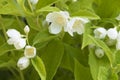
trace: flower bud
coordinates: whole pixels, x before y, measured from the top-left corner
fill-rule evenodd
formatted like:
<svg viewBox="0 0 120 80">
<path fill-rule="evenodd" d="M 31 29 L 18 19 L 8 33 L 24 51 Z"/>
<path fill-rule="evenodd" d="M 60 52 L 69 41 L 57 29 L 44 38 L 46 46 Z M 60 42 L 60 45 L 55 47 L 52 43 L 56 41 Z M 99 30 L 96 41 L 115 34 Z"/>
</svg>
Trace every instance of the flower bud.
<svg viewBox="0 0 120 80">
<path fill-rule="evenodd" d="M 110 28 L 107 32 L 107 37 L 108 35 L 109 39 L 115 39 L 113 40 L 117 39 L 118 33 L 116 29 L 117 28 Z"/>
<path fill-rule="evenodd" d="M 104 56 L 104 52 L 101 48 L 97 48 L 95 51 L 95 55 L 99 58 L 102 58 Z"/>
<path fill-rule="evenodd" d="M 29 33 L 30 29 L 28 25 L 26 25 L 24 29 L 24 31 L 27 35 Z"/>
<path fill-rule="evenodd" d="M 29 66 L 30 62 L 28 58 L 24 57 L 22 57 L 18 60 L 17 65 L 20 69 L 20 70 L 24 70 L 25 69 Z"/>
<path fill-rule="evenodd" d="M 102 39 L 104 39 L 107 33 L 106 29 L 105 29 L 101 27 L 97 28 L 94 30 L 94 32 L 95 38 Z"/>
<path fill-rule="evenodd" d="M 24 55 L 28 58 L 34 58 L 36 55 L 36 48 L 31 46 L 26 46 L 25 48 Z"/>
</svg>

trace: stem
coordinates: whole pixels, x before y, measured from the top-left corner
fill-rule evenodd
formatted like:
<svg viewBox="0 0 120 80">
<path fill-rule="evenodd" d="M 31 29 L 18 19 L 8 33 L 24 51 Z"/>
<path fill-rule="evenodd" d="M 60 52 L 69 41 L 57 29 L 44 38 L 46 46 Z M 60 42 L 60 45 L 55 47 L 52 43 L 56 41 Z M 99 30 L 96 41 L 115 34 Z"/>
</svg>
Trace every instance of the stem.
<svg viewBox="0 0 120 80">
<path fill-rule="evenodd" d="M 25 80 L 24 77 L 24 76 L 21 70 L 19 70 L 19 75 L 20 73 L 21 80 Z"/>
<path fill-rule="evenodd" d="M 26 39 L 28 46 L 29 44 L 28 33 L 26 35 Z"/>
<path fill-rule="evenodd" d="M 30 0 L 26 0 L 28 1 L 28 4 L 32 12 L 33 12 L 33 10 L 32 6 L 30 2 Z"/>
<path fill-rule="evenodd" d="M 2 27 L 4 36 L 5 36 L 6 42 L 8 38 L 7 36 L 5 27 L 2 22 L 2 16 L 0 14 L 0 23 Z"/>
</svg>

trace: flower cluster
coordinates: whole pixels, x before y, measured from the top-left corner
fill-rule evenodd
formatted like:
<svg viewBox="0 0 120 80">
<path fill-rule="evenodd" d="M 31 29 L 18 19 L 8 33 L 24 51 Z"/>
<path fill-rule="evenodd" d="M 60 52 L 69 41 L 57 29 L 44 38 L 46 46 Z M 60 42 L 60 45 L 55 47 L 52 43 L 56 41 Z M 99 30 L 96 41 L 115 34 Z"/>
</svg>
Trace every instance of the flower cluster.
<svg viewBox="0 0 120 80">
<path fill-rule="evenodd" d="M 115 42 L 116 44 L 116 49 L 119 50 L 120 50 L 120 32 L 118 32 L 116 28 L 111 28 L 107 30 L 105 28 L 99 27 L 100 28 L 96 28 L 94 31 L 95 37 L 101 39 L 105 39 L 106 35 L 108 38 L 107 45 L 110 45 L 108 46 L 113 45 L 114 45 Z"/>
<path fill-rule="evenodd" d="M 84 32 L 84 28 L 85 22 L 86 24 L 89 20 L 84 18 L 76 17 L 71 18 L 69 15 L 69 13 L 65 11 L 61 11 L 59 12 L 53 12 L 49 13 L 46 17 L 46 21 L 50 24 L 49 28 L 49 32 L 53 34 L 57 34 L 60 33 L 63 29 L 66 33 L 67 31 L 72 37 L 73 35 L 73 33 L 76 32 L 79 34 L 85 33 Z"/>
<path fill-rule="evenodd" d="M 6 32 L 9 38 L 7 42 L 9 45 L 14 45 L 14 47 L 18 50 L 19 49 L 23 49 L 25 46 L 24 52 L 24 56 L 19 59 L 17 63 L 17 65 L 20 69 L 21 70 L 22 70 L 28 67 L 30 63 L 30 60 L 28 59 L 33 58 L 36 56 L 36 48 L 31 46 L 27 43 L 26 44 L 26 40 L 28 40 L 28 34 L 30 30 L 27 24 L 24 29 L 24 31 L 26 35 L 21 35 L 20 32 L 15 29 L 8 29 L 8 31 Z M 29 45 L 26 45 L 27 44 Z"/>
<path fill-rule="evenodd" d="M 94 34 L 95 38 L 101 39 L 101 40 L 105 41 L 105 42 L 108 46 L 112 46 L 115 45 L 116 46 L 116 50 L 120 50 L 120 32 L 117 31 L 116 27 L 114 28 L 109 28 L 107 31 L 106 29 L 102 27 L 99 27 L 94 30 Z M 103 54 L 103 51 L 99 51 L 102 52 Z M 97 52 L 98 52 L 98 51 L 97 50 Z M 96 52 L 95 53 L 96 55 Z"/>
</svg>

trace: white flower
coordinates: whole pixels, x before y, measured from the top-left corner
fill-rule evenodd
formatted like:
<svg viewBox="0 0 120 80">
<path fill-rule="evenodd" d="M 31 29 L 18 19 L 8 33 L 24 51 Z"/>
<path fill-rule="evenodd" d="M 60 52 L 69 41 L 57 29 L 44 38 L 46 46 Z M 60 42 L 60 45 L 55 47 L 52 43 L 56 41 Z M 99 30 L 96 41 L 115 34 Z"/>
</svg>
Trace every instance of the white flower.
<svg viewBox="0 0 120 80">
<path fill-rule="evenodd" d="M 69 13 L 65 11 L 61 11 L 59 12 L 55 12 L 49 13 L 46 17 L 46 21 L 50 23 L 51 23 L 49 27 L 49 32 L 53 34 L 57 34 L 61 32 L 63 28 L 65 28 L 67 25 L 68 20 L 69 16 Z"/>
<path fill-rule="evenodd" d="M 73 36 L 73 33 L 76 32 L 79 34 L 85 33 L 84 32 L 84 24 L 88 22 L 88 19 L 81 18 L 77 17 L 73 18 L 68 22 L 66 29 L 65 27 L 65 30 L 67 32 L 72 36 Z"/>
<path fill-rule="evenodd" d="M 13 46 L 17 49 L 21 49 L 25 47 L 26 43 L 26 39 L 21 37 L 23 36 L 20 34 L 21 33 L 14 29 L 10 29 L 6 32 L 9 38 L 7 41 L 8 44 L 11 45 L 15 45 Z"/>
<path fill-rule="evenodd" d="M 95 55 L 99 58 L 102 58 L 104 56 L 104 52 L 101 48 L 97 48 L 95 51 Z"/>
<path fill-rule="evenodd" d="M 29 33 L 30 29 L 28 25 L 26 25 L 24 29 L 24 31 L 27 35 Z"/>
<path fill-rule="evenodd" d="M 116 29 L 117 28 L 110 28 L 109 30 L 108 28 L 107 35 L 109 38 L 110 39 L 115 39 L 113 40 L 117 39 L 118 33 Z"/>
<path fill-rule="evenodd" d="M 38 4 L 36 3 L 40 0 L 31 0 L 29 1 L 33 4 Z"/>
<path fill-rule="evenodd" d="M 25 48 L 24 55 L 28 58 L 34 58 L 36 55 L 36 48 L 31 46 L 26 46 Z"/>
<path fill-rule="evenodd" d="M 24 57 L 22 57 L 18 60 L 17 65 L 20 69 L 20 70 L 24 70 L 25 69 L 29 66 L 30 62 L 28 58 Z"/>
</svg>

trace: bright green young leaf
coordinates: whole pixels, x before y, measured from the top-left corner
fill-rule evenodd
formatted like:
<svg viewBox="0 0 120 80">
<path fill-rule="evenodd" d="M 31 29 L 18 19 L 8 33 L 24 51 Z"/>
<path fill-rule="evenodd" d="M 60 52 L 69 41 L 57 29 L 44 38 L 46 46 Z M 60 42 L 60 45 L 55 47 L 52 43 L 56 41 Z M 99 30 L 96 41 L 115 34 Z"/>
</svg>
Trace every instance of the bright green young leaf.
<svg viewBox="0 0 120 80">
<path fill-rule="evenodd" d="M 38 9 L 40 9 L 46 6 L 48 6 L 53 3 L 59 0 L 39 0 L 36 7 Z"/>
<path fill-rule="evenodd" d="M 89 37 L 86 35 L 89 35 L 91 32 L 91 25 L 90 24 L 86 24 L 85 29 L 85 31 L 83 35 L 83 36 L 82 49 L 86 47 L 87 45 L 91 44 L 92 40 L 91 42 L 91 38 L 90 40 Z"/>
<path fill-rule="evenodd" d="M 104 56 L 104 57 L 100 59 L 95 56 L 95 54 L 94 49 L 90 49 L 89 51 L 90 51 L 89 57 L 89 61 L 90 69 L 93 79 L 94 80 L 101 80 L 97 78 L 99 77 L 103 77 L 106 75 L 100 75 L 100 72 L 102 74 L 101 70 L 100 69 L 101 66 L 107 68 L 105 69 L 110 69 L 110 64 L 106 56 Z M 103 74 L 107 74 L 110 72 L 107 72 Z M 104 80 L 104 79 L 100 79 L 103 80 Z M 108 77 L 108 76 L 107 75 L 107 77 Z M 107 80 L 108 80 L 109 79 L 107 79 Z M 105 79 L 105 80 L 106 80 L 106 79 Z"/>
<path fill-rule="evenodd" d="M 81 64 L 75 59 L 74 73 L 75 79 L 76 80 L 93 80 L 90 73 L 89 67 L 86 67 Z"/>
<path fill-rule="evenodd" d="M 108 80 L 109 73 L 108 72 L 109 69 L 105 67 L 100 66 L 102 67 L 99 68 L 98 79 L 99 80 Z"/>
<path fill-rule="evenodd" d="M 33 41 L 34 46 L 35 44 L 44 42 L 49 41 L 57 37 L 58 36 L 53 35 L 47 32 L 49 31 L 46 30 L 42 30 L 44 31 L 40 31 L 36 36 Z"/>
<path fill-rule="evenodd" d="M 6 43 L 1 46 L 0 47 L 0 56 L 5 54 L 6 52 L 11 51 L 16 49 L 12 46 L 10 45 L 7 44 L 9 43 Z"/>
<path fill-rule="evenodd" d="M 84 17 L 90 19 L 100 19 L 100 17 L 93 12 L 92 12 L 88 10 L 79 10 L 71 14 L 71 16 L 75 16 Z"/>
<path fill-rule="evenodd" d="M 34 67 L 38 73 L 41 78 L 41 80 L 46 80 L 46 70 L 43 62 L 41 58 L 37 56 L 38 57 L 36 57 L 31 60 Z"/>
<path fill-rule="evenodd" d="M 0 0 L 0 14 L 4 14 L 15 15 L 24 15 L 24 14 L 22 10 L 17 4 L 14 0 Z"/>
<path fill-rule="evenodd" d="M 44 7 L 36 11 L 37 14 L 41 14 L 39 13 L 44 12 L 56 11 L 60 11 L 59 8 L 55 7 L 47 6 L 45 7 Z"/>
<path fill-rule="evenodd" d="M 60 66 L 64 51 L 64 47 L 62 42 L 58 40 L 54 40 L 50 42 L 45 49 L 44 53 L 41 55 L 41 57 L 43 60 L 43 61 L 45 64 L 47 75 L 47 76 L 46 80 L 52 80 L 52 79 L 56 73 L 59 66 Z"/>
<path fill-rule="evenodd" d="M 88 36 L 93 42 L 94 43 L 98 46 L 102 48 L 105 52 L 105 53 L 110 61 L 110 62 L 112 66 L 115 62 L 114 63 L 115 59 L 114 61 L 114 56 L 112 52 L 107 46 L 104 42 L 89 35 Z"/>
</svg>

